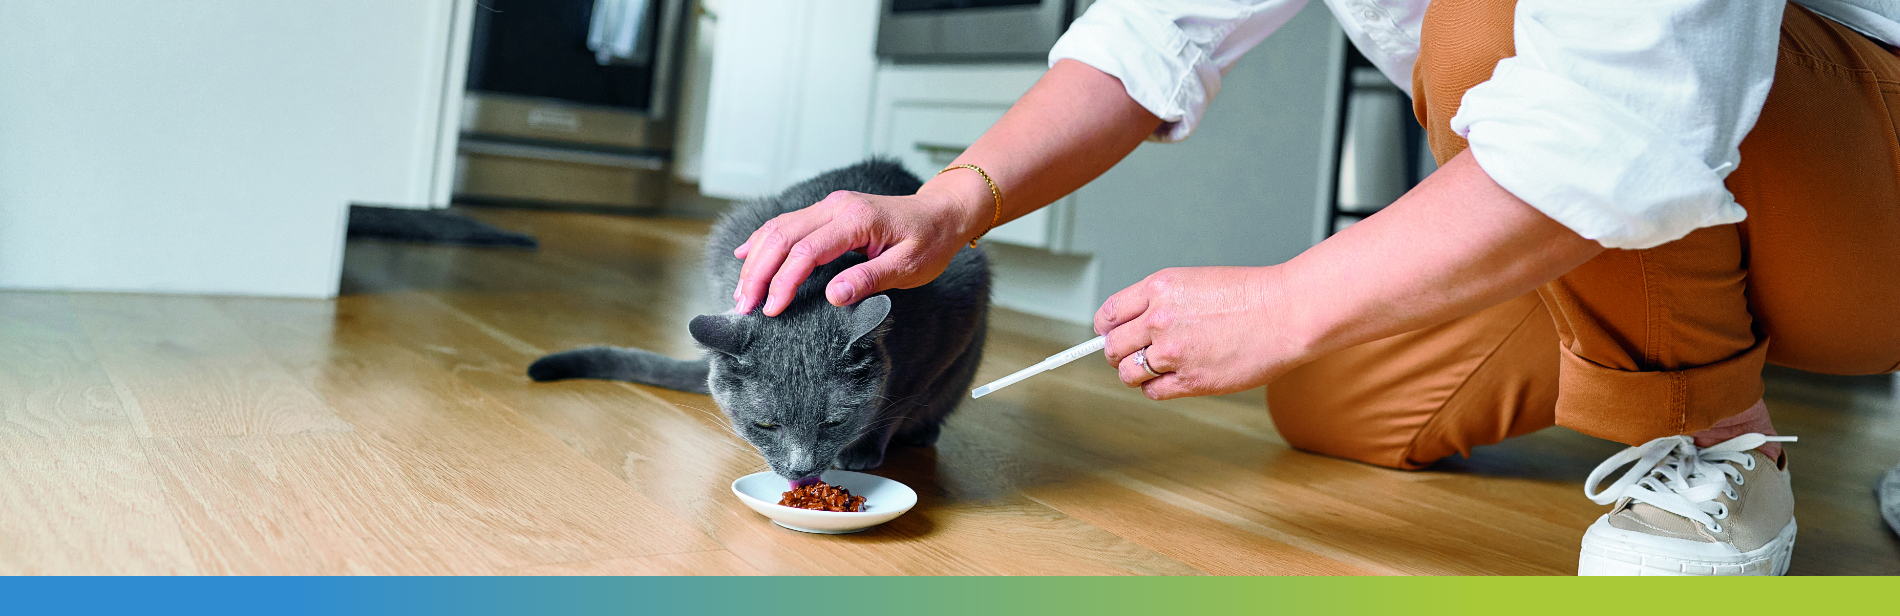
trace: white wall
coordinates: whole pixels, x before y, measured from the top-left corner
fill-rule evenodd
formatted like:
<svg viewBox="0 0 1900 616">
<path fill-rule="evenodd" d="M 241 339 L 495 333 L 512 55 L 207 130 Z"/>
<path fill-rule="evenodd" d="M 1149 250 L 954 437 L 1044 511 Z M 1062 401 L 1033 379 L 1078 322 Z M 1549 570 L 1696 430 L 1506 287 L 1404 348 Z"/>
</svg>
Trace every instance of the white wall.
<svg viewBox="0 0 1900 616">
<path fill-rule="evenodd" d="M 701 192 L 718 197 L 743 198 L 772 193 L 817 173 L 861 160 L 865 153 L 875 56 L 878 0 L 826 0 L 822 2 L 786 2 L 782 0 L 722 0 L 719 10 L 700 171 Z"/>
<path fill-rule="evenodd" d="M 442 199 L 438 150 L 443 147 L 443 96 L 460 90 L 460 73 L 448 71 L 451 40 L 466 45 L 466 21 L 455 14 L 467 0 L 333 0 L 322 2 L 199 0 L 188 2 L 6 0 L 0 3 L 0 287 L 321 297 L 334 295 L 339 276 L 343 227 L 349 202 L 429 206 Z"/>
</svg>

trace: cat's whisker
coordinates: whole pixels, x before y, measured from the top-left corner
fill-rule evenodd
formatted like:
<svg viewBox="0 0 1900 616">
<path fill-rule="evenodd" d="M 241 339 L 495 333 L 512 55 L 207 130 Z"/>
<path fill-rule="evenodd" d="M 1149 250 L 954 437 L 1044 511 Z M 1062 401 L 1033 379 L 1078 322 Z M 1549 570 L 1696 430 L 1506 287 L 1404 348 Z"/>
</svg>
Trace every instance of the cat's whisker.
<svg viewBox="0 0 1900 616">
<path fill-rule="evenodd" d="M 912 394 L 896 400 L 891 400 L 888 396 L 880 395 L 875 396 L 886 401 L 887 403 L 886 408 L 897 403 L 917 396 L 919 394 Z"/>
<path fill-rule="evenodd" d="M 885 413 L 898 404 L 918 395 L 914 394 L 893 400 L 886 396 L 878 395 L 888 403 L 877 411 L 873 416 L 884 416 L 884 418 L 868 424 L 853 436 L 853 441 L 875 431 L 901 422 L 908 418 L 908 415 L 885 416 Z M 929 405 L 917 405 L 926 409 Z"/>
<path fill-rule="evenodd" d="M 701 408 L 683 404 L 674 403 L 675 406 L 696 411 L 711 418 L 728 433 L 739 439 L 740 443 L 734 443 L 721 439 L 721 441 L 746 451 L 754 451 L 749 443 L 745 443 L 743 436 L 738 433 L 724 417 Z"/>
<path fill-rule="evenodd" d="M 866 424 L 866 429 L 869 429 L 889 425 L 892 423 L 901 421 L 907 417 L 901 416 L 886 416 L 882 418 Z"/>
<path fill-rule="evenodd" d="M 753 448 L 748 445 L 740 445 L 721 438 L 718 441 L 732 447 L 735 449 L 743 452 L 756 454 L 757 452 Z"/>
<path fill-rule="evenodd" d="M 674 403 L 675 406 L 695 411 L 713 420 L 714 423 L 723 427 L 730 431 L 732 428 L 729 420 L 722 414 L 716 413 L 702 408 L 684 404 Z"/>
<path fill-rule="evenodd" d="M 883 428 L 900 423 L 908 417 L 897 416 L 895 417 L 889 417 L 867 425 L 855 434 L 851 439 L 854 441 Z"/>
</svg>

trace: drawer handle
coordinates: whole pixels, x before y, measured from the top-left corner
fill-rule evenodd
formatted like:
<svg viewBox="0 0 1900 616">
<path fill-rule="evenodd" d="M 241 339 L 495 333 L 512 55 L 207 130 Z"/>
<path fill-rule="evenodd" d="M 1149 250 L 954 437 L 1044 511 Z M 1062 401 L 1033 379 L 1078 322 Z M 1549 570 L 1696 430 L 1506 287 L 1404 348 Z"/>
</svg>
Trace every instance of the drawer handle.
<svg viewBox="0 0 1900 616">
<path fill-rule="evenodd" d="M 592 151 L 533 144 L 490 141 L 464 137 L 458 144 L 458 153 L 496 156 L 652 171 L 664 170 L 668 159 L 661 155 Z"/>
</svg>

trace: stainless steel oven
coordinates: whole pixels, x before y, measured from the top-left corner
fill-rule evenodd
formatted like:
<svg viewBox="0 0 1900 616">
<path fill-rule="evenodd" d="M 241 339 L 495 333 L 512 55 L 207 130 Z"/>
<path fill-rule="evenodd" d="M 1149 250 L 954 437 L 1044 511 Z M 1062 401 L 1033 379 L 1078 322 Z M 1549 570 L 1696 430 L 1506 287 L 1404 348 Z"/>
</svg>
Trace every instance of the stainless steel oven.
<svg viewBox="0 0 1900 616">
<path fill-rule="evenodd" d="M 879 24 L 877 54 L 898 62 L 959 62 L 1037 60 L 1044 58 L 1071 21 L 1091 4 L 1094 0 L 884 0 Z"/>
<path fill-rule="evenodd" d="M 675 88 L 687 0 L 482 0 L 477 12 L 455 185 L 455 201 L 467 203 L 576 206 L 641 211 L 661 207 L 670 177 Z"/>
</svg>

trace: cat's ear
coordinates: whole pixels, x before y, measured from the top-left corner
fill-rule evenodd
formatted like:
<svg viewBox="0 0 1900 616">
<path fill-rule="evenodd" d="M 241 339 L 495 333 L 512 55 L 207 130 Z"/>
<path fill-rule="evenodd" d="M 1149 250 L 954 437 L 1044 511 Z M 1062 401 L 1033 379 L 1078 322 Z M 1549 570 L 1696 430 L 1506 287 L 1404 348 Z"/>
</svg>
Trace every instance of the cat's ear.
<svg viewBox="0 0 1900 616">
<path fill-rule="evenodd" d="M 877 295 L 866 299 L 854 306 L 851 314 L 849 328 L 850 339 L 847 344 L 847 348 L 854 346 L 863 338 L 877 329 L 888 318 L 891 308 L 891 300 L 885 295 Z"/>
<path fill-rule="evenodd" d="M 739 354 L 745 340 L 745 331 L 738 315 L 719 314 L 697 316 L 689 323 L 689 332 L 693 338 L 708 349 L 735 356 Z"/>
</svg>

